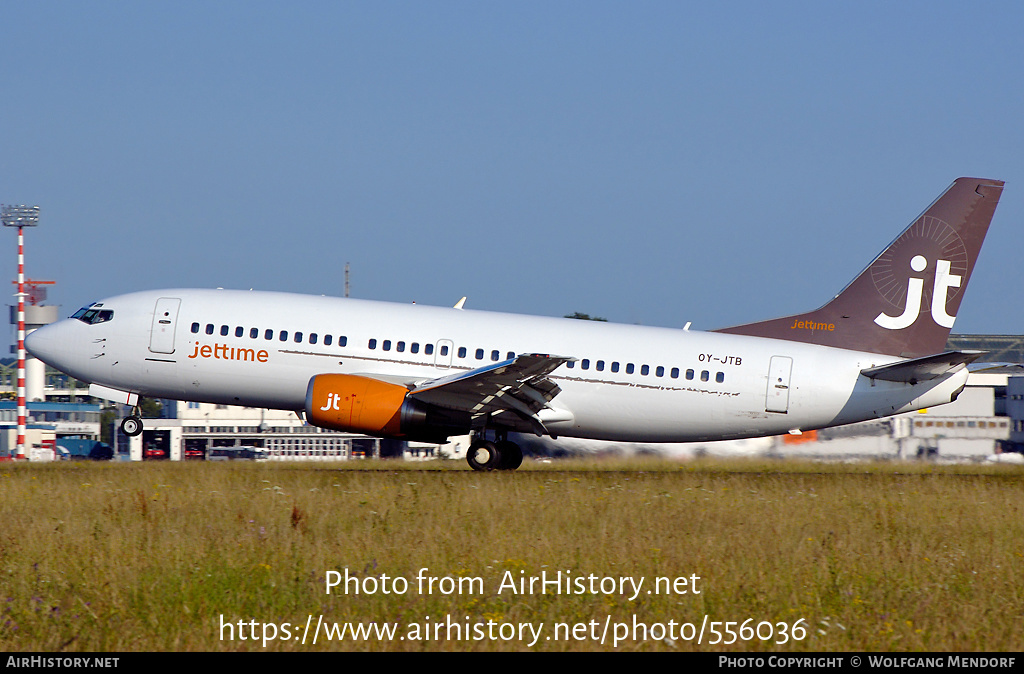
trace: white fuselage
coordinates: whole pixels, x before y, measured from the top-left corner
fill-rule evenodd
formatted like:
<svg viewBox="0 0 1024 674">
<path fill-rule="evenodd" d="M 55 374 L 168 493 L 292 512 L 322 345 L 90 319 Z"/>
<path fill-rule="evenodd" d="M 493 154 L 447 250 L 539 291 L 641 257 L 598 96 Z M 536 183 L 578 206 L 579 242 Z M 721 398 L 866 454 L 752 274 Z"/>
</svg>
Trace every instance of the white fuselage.
<svg viewBox="0 0 1024 674">
<path fill-rule="evenodd" d="M 92 324 L 73 318 L 37 330 L 28 341 L 32 354 L 77 378 L 113 389 L 153 397 L 302 411 L 310 378 L 325 373 L 359 374 L 397 381 L 425 380 L 475 369 L 525 352 L 576 357 L 576 362 L 560 366 L 550 377 L 562 390 L 540 415 L 551 434 L 618 441 L 677 442 L 761 436 L 840 425 L 950 402 L 966 383 L 966 369 L 920 384 L 875 381 L 859 374 L 862 369 L 898 361 L 896 357 L 758 337 L 270 292 L 184 289 L 140 292 L 103 300 L 101 309 L 114 312 L 109 319 Z"/>
</svg>

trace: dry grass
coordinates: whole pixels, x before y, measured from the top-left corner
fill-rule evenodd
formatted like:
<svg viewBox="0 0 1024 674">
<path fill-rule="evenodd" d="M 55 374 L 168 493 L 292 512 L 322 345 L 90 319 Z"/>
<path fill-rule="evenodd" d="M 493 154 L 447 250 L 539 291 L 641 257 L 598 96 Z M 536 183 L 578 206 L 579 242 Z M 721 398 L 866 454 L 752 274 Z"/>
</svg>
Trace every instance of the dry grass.
<svg viewBox="0 0 1024 674">
<path fill-rule="evenodd" d="M 1024 645 L 1024 471 L 1019 467 L 938 467 L 926 465 L 832 465 L 759 462 L 670 464 L 652 461 L 530 464 L 515 473 L 476 474 L 457 464 L 107 464 L 1 465 L 0 474 L 0 650 L 58 651 L 262 650 L 263 641 L 240 640 L 238 622 L 291 623 L 291 640 L 268 641 L 267 650 L 527 650 L 521 640 L 372 639 L 301 643 L 301 627 L 310 621 L 400 623 L 398 635 L 425 621 L 544 623 L 547 637 L 559 623 L 641 622 L 654 625 L 745 620 L 792 623 L 803 618 L 807 637 L 781 646 L 756 640 L 709 647 L 724 650 L 893 650 L 1020 650 Z M 497 594 L 505 570 L 522 577 L 561 570 L 574 575 L 644 577 L 646 591 L 657 577 L 699 576 L 700 594 Z M 363 578 L 403 577 L 411 582 L 406 594 L 325 594 L 325 573 L 346 570 Z M 422 567 L 435 577 L 482 578 L 484 593 L 420 594 L 414 580 Z M 584 640 L 541 638 L 532 648 L 551 650 L 611 650 L 612 631 L 603 645 L 588 630 Z M 624 638 L 618 650 L 698 649 L 696 642 Z M 233 624 L 236 640 L 221 641 L 221 618 Z"/>
</svg>

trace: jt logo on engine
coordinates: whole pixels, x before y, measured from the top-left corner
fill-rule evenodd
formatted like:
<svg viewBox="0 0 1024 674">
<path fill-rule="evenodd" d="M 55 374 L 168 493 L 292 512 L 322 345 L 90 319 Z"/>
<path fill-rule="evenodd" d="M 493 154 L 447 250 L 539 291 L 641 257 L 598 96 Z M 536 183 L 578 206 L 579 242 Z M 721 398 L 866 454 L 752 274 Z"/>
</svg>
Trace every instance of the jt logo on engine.
<svg viewBox="0 0 1024 674">
<path fill-rule="evenodd" d="M 952 328 L 955 318 L 946 313 L 945 306 L 949 288 L 960 287 L 962 279 L 960 275 L 950 274 L 951 261 L 939 259 L 937 262 L 931 306 L 931 315 L 936 324 L 945 328 Z M 881 327 L 892 330 L 904 329 L 914 324 L 920 314 L 923 293 L 924 279 L 911 276 L 908 280 L 907 299 L 903 313 L 895 318 L 882 312 L 873 321 Z M 910 265 L 914 272 L 922 272 L 928 267 L 928 261 L 923 255 L 917 255 L 912 258 Z"/>
<path fill-rule="evenodd" d="M 320 411 L 336 410 L 340 410 L 339 404 L 340 400 L 340 396 L 335 393 L 329 393 L 327 397 L 327 401 L 325 406 L 320 408 Z"/>
</svg>

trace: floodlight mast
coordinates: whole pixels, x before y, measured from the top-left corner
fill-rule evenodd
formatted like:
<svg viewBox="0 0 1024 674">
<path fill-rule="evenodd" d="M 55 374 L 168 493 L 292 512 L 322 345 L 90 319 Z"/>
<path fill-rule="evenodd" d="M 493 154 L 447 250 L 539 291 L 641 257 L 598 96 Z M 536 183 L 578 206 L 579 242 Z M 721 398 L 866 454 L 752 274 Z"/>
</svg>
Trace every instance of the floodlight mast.
<svg viewBox="0 0 1024 674">
<path fill-rule="evenodd" d="M 3 226 L 18 228 L 18 354 L 17 393 L 17 445 L 15 457 L 19 459 L 25 459 L 26 410 L 25 395 L 25 321 L 24 304 L 25 292 L 23 227 L 38 226 L 39 206 L 11 205 L 0 206 L 0 216 Z"/>
</svg>

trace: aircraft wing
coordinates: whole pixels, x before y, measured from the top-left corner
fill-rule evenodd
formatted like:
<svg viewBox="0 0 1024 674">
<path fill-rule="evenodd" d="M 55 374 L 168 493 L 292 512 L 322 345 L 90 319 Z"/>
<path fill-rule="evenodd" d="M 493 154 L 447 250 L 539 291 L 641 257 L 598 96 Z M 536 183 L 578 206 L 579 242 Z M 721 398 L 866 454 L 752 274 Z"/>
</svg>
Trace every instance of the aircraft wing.
<svg viewBox="0 0 1024 674">
<path fill-rule="evenodd" d="M 423 402 L 440 407 L 468 412 L 474 416 L 510 413 L 527 422 L 538 435 L 548 434 L 538 414 L 562 389 L 547 376 L 560 366 L 575 358 L 540 354 L 521 354 L 512 359 L 465 372 L 417 383 L 408 395 Z"/>
<path fill-rule="evenodd" d="M 861 370 L 861 374 L 872 379 L 877 379 L 914 384 L 920 381 L 927 381 L 957 370 L 984 355 L 985 351 L 950 351 L 944 353 L 901 361 L 886 365 Z"/>
</svg>

